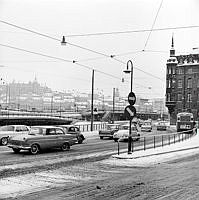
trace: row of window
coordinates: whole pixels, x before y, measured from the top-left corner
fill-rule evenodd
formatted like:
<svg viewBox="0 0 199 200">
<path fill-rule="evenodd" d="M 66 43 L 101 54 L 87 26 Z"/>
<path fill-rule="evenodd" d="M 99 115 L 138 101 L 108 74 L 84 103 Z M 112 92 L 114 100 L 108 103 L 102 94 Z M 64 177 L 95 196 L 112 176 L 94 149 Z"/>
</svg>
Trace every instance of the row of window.
<svg viewBox="0 0 199 200">
<path fill-rule="evenodd" d="M 167 74 L 171 74 L 169 75 L 174 74 L 184 74 L 184 68 L 178 68 L 176 71 L 175 68 L 169 67 L 167 69 Z M 188 68 L 186 71 L 186 74 L 192 74 L 193 72 L 192 68 Z"/>
<path fill-rule="evenodd" d="M 168 80 L 167 81 L 167 88 L 175 88 L 175 79 L 170 79 Z M 187 81 L 187 85 L 186 83 L 187 88 L 192 88 L 193 86 L 193 82 L 192 78 L 188 78 Z M 183 88 L 183 80 L 182 79 L 178 79 L 177 84 L 177 88 Z M 197 88 L 199 88 L 199 78 L 197 81 Z"/>
<path fill-rule="evenodd" d="M 172 94 L 168 93 L 167 96 L 167 100 L 168 102 L 173 101 L 175 101 L 174 98 L 175 97 L 170 95 Z M 177 96 L 177 101 L 182 101 L 184 96 L 184 95 L 181 94 L 183 93 L 178 93 Z M 192 100 L 192 95 L 193 94 L 189 93 L 187 95 L 186 101 L 187 99 L 187 102 L 191 102 Z M 197 100 L 198 102 L 199 100 L 199 95 L 198 93 Z"/>
</svg>

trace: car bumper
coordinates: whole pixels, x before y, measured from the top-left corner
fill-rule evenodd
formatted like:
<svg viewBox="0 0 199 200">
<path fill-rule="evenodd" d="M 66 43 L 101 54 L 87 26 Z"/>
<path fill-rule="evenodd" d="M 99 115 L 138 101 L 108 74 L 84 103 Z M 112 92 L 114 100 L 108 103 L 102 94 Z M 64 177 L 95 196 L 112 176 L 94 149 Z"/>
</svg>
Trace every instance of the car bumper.
<svg viewBox="0 0 199 200">
<path fill-rule="evenodd" d="M 17 149 L 26 150 L 28 150 L 32 147 L 26 146 L 28 147 L 16 145 L 8 144 L 7 147 Z"/>
</svg>

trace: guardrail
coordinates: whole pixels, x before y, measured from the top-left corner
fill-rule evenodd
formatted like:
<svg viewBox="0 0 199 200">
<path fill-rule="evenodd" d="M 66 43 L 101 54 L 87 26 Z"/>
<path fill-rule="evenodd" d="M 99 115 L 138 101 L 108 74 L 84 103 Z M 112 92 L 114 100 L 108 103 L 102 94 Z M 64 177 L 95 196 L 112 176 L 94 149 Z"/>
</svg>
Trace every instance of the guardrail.
<svg viewBox="0 0 199 200">
<path fill-rule="evenodd" d="M 168 145 L 174 144 L 178 142 L 181 142 L 190 138 L 196 134 L 196 130 L 194 129 L 192 130 L 186 131 L 173 133 L 167 134 L 144 136 L 140 136 L 140 138 L 138 141 L 134 141 L 132 140 L 132 152 L 137 151 L 150 149 L 154 148 L 161 147 Z M 120 140 L 117 141 L 118 149 L 118 156 L 120 153 L 120 148 L 119 144 Z M 135 139 L 138 137 L 132 137 L 132 139 Z M 143 145 L 140 145 L 141 144 Z"/>
<path fill-rule="evenodd" d="M 99 123 L 93 124 L 93 131 L 102 130 L 100 129 L 105 129 L 106 127 L 107 122 L 106 124 L 106 122 L 103 122 Z M 84 132 L 89 131 L 90 131 L 91 127 L 91 124 L 84 124 L 80 125 L 74 125 L 78 127 L 79 127 L 80 131 Z"/>
</svg>

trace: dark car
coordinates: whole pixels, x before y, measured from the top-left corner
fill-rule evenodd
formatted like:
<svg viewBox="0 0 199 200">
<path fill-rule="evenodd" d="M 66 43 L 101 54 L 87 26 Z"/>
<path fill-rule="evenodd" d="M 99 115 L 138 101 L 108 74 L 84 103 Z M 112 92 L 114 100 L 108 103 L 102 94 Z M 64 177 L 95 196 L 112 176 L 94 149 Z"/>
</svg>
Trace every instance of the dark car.
<svg viewBox="0 0 199 200">
<path fill-rule="evenodd" d="M 167 127 L 166 123 L 163 121 L 159 121 L 161 122 L 158 122 L 157 126 L 157 130 L 166 131 Z"/>
<path fill-rule="evenodd" d="M 78 143 L 81 144 L 85 139 L 84 135 L 82 134 L 79 128 L 79 127 L 72 125 L 59 125 L 58 127 L 64 128 L 62 129 L 64 130 L 66 134 L 71 134 L 76 136 L 77 138 Z"/>
<path fill-rule="evenodd" d="M 119 130 L 119 126 L 121 125 L 117 124 L 107 124 L 106 129 L 104 130 L 99 130 L 99 135 L 100 139 L 103 139 L 104 137 L 113 138 L 113 134 Z"/>
<path fill-rule="evenodd" d="M 60 148 L 64 151 L 69 150 L 71 145 L 74 145 L 77 141 L 77 139 L 75 135 L 69 134 L 65 134 L 65 133 L 62 128 L 58 127 L 50 126 L 38 126 L 34 127 L 31 127 L 31 130 L 29 134 L 25 134 L 11 137 L 9 138 L 7 147 L 12 148 L 15 153 L 19 153 L 21 149 L 22 150 L 27 150 L 32 154 L 36 154 L 40 152 L 41 150 L 45 149 Z"/>
</svg>

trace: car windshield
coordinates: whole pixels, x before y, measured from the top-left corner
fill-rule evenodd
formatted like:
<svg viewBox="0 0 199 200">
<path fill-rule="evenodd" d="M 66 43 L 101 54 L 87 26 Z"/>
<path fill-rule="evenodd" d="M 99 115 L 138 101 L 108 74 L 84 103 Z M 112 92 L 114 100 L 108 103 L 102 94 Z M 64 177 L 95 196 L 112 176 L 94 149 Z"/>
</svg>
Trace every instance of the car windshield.
<svg viewBox="0 0 199 200">
<path fill-rule="evenodd" d="M 118 125 L 107 125 L 107 129 L 109 130 L 118 129 Z"/>
<path fill-rule="evenodd" d="M 14 127 L 12 126 L 2 126 L 1 128 L 0 126 L 0 131 L 14 131 Z"/>
<path fill-rule="evenodd" d="M 129 125 L 124 125 L 122 126 L 121 126 L 120 130 L 129 130 Z M 135 125 L 131 126 L 131 130 L 134 131 L 136 131 L 138 129 L 134 126 Z"/>
<path fill-rule="evenodd" d="M 165 123 L 163 122 L 159 122 L 160 127 L 161 126 L 165 126 Z"/>
<path fill-rule="evenodd" d="M 144 125 L 149 126 L 152 124 L 149 122 L 145 122 Z"/>
</svg>

